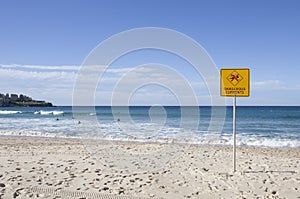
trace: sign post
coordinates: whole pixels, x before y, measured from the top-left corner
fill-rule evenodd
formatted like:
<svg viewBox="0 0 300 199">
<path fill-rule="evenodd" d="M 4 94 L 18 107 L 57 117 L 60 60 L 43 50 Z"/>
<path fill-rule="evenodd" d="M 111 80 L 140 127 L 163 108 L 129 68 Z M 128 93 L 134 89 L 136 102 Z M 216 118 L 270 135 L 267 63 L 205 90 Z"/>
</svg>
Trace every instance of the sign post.
<svg viewBox="0 0 300 199">
<path fill-rule="evenodd" d="M 235 173 L 236 169 L 236 96 L 234 96 L 233 114 L 233 170 Z"/>
<path fill-rule="evenodd" d="M 221 96 L 230 97 L 234 97 L 233 106 L 233 171 L 236 172 L 236 97 L 248 97 L 250 93 L 250 78 L 249 69 L 247 68 L 233 68 L 229 69 L 221 69 L 220 74 L 220 94 Z"/>
</svg>

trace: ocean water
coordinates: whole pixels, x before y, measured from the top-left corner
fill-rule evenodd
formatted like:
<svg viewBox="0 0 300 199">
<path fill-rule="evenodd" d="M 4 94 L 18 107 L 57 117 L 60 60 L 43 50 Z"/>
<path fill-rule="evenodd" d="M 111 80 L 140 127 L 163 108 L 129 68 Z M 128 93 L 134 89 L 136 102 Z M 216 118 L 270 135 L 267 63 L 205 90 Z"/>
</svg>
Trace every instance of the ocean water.
<svg viewBox="0 0 300 199">
<path fill-rule="evenodd" d="M 147 142 L 171 142 L 187 144 L 212 145 L 232 145 L 232 107 L 215 107 L 216 114 L 212 114 L 212 107 L 176 107 L 172 106 L 160 107 L 137 106 L 129 107 L 111 107 L 107 106 L 95 107 L 79 107 L 62 106 L 58 107 L 4 107 L 0 108 L 0 136 L 45 137 L 71 139 L 87 139 L 110 140 L 132 141 Z M 300 107 L 243 106 L 237 108 L 237 144 L 241 146 L 270 147 L 277 147 L 300 148 Z M 217 124 L 216 128 L 213 127 Z"/>
</svg>

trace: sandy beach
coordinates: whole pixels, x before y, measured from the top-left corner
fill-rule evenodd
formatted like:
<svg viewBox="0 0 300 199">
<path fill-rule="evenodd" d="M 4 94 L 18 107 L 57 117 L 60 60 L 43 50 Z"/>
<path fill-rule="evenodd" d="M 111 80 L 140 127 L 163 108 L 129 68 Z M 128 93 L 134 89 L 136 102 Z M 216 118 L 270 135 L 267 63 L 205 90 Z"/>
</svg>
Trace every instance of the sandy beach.
<svg viewBox="0 0 300 199">
<path fill-rule="evenodd" d="M 28 138 L 0 138 L 0 198 L 164 198 L 168 199 L 181 198 L 300 198 L 300 149 L 242 148 L 237 148 L 237 172 L 233 173 L 232 168 L 232 149 L 228 147 L 170 145 L 147 143 L 113 142 L 88 143 L 77 140 L 63 140 Z"/>
</svg>

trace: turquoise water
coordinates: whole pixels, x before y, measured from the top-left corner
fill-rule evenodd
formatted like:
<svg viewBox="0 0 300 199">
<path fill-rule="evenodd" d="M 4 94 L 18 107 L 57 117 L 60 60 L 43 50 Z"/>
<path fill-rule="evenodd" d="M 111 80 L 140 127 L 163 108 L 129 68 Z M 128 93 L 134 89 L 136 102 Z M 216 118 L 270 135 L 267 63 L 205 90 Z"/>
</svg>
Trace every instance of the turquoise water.
<svg viewBox="0 0 300 199">
<path fill-rule="evenodd" d="M 232 144 L 232 107 L 216 107 L 217 113 L 212 118 L 212 107 L 174 107 L 170 106 L 162 107 L 149 107 L 145 106 L 131 107 L 118 107 L 113 109 L 109 106 L 92 108 L 77 108 L 74 113 L 71 106 L 60 106 L 62 107 L 40 108 L 24 107 L 0 108 L 0 135 L 5 136 L 31 136 L 65 138 L 96 139 L 133 141 L 174 142 L 200 144 L 227 145 Z M 272 147 L 285 147 L 300 148 L 300 107 L 280 107 L 251 106 L 247 107 L 237 107 L 237 131 L 238 145 L 247 146 Z M 217 121 L 222 128 L 211 130 L 210 125 L 212 120 Z M 222 111 L 226 110 L 226 114 L 222 118 Z"/>
</svg>

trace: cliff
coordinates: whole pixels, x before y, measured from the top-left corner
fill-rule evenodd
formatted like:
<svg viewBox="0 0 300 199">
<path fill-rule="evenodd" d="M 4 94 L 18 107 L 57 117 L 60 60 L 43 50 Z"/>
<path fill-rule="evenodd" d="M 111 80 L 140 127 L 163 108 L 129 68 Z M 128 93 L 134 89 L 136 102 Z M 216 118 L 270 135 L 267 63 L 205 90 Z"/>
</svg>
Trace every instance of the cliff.
<svg viewBox="0 0 300 199">
<path fill-rule="evenodd" d="M 32 99 L 32 98 L 25 95 L 21 94 L 19 96 L 16 94 L 7 94 L 5 95 L 0 93 L 0 107 L 51 107 L 53 106 L 52 103 L 43 101 L 35 100 Z"/>
</svg>

